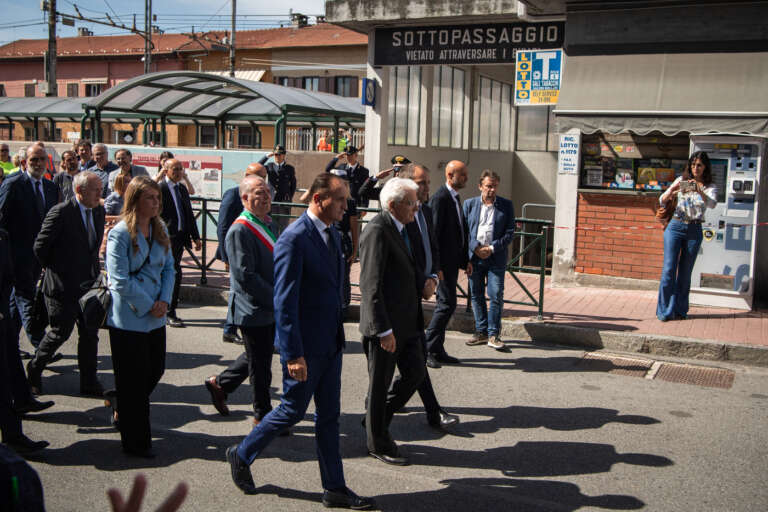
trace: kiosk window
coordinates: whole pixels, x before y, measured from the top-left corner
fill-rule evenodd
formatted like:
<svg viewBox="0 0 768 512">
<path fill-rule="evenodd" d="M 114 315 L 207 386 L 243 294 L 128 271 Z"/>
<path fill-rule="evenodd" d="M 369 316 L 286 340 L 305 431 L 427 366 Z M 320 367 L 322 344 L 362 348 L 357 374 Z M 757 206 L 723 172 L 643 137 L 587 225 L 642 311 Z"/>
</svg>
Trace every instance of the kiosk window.
<svg viewBox="0 0 768 512">
<path fill-rule="evenodd" d="M 388 107 L 389 121 L 388 145 L 396 145 L 419 146 L 419 133 L 421 121 L 421 87 L 422 79 L 421 68 L 417 66 L 394 66 L 390 68 L 389 99 Z"/>
</svg>

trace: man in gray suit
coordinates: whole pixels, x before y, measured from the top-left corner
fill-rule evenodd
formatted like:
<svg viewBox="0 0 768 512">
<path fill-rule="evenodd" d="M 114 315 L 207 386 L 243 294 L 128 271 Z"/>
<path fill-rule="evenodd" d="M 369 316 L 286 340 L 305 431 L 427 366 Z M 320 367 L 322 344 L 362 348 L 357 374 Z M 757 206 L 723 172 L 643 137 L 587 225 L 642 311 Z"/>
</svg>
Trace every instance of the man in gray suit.
<svg viewBox="0 0 768 512">
<path fill-rule="evenodd" d="M 245 346 L 249 377 L 253 390 L 254 423 L 258 424 L 272 408 L 270 400 L 271 368 L 275 327 L 273 297 L 273 249 L 276 239 L 269 213 L 271 206 L 271 194 L 267 183 L 261 176 L 249 175 L 240 183 L 239 190 L 243 211 L 234 221 L 227 232 L 225 240 L 226 252 L 230 267 L 230 289 L 227 322 L 240 328 Z M 227 415 L 226 396 L 235 389 L 223 389 L 214 376 L 206 380 L 205 385 L 210 393 L 215 407 L 223 415 Z M 233 371 L 231 367 L 241 365 L 243 355 L 224 372 Z"/>
<path fill-rule="evenodd" d="M 360 243 L 360 290 L 361 294 L 360 325 L 365 353 L 368 359 L 369 383 L 366 419 L 367 446 L 370 455 L 388 464 L 405 465 L 409 462 L 399 451 L 389 432 L 389 425 L 395 412 L 406 404 L 425 376 L 426 371 L 421 339 L 423 334 L 422 293 L 434 293 L 434 280 L 425 292 L 425 273 L 417 269 L 413 253 L 413 245 L 405 226 L 414 221 L 419 202 L 417 198 L 418 186 L 411 180 L 392 177 L 381 190 L 380 199 L 383 211 L 371 221 L 363 232 Z M 402 376 L 397 387 L 387 396 L 396 365 Z"/>
</svg>

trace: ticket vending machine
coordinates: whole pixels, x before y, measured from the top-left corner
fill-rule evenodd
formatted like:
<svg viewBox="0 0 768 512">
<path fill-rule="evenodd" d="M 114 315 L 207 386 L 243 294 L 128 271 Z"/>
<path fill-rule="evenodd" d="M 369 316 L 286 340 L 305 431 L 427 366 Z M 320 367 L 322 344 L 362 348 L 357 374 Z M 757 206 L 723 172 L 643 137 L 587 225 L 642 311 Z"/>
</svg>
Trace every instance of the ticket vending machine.
<svg viewBox="0 0 768 512">
<path fill-rule="evenodd" d="M 736 136 L 691 136 L 691 151 L 706 151 L 712 164 L 713 183 L 718 189 L 717 206 L 712 210 L 707 210 L 702 226 L 703 240 L 692 274 L 690 302 L 694 304 L 744 309 L 752 309 L 755 286 L 755 273 L 761 178 L 766 179 L 766 140 L 761 138 Z"/>
</svg>

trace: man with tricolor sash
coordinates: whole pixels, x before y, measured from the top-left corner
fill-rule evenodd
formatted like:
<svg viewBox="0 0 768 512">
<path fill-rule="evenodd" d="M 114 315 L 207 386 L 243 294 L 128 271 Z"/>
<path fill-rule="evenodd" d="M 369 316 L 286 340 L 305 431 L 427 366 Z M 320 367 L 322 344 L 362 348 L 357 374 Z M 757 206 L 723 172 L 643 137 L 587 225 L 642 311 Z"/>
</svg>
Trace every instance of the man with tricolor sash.
<svg viewBox="0 0 768 512">
<path fill-rule="evenodd" d="M 232 366 L 242 365 L 242 359 L 247 358 L 248 371 L 253 393 L 254 423 L 258 424 L 272 408 L 270 400 L 271 368 L 275 327 L 273 299 L 273 250 L 276 238 L 272 221 L 268 214 L 271 208 L 271 196 L 268 185 L 261 176 L 249 175 L 240 183 L 239 192 L 244 209 L 228 230 L 225 240 L 226 251 L 230 268 L 230 289 L 227 322 L 240 328 L 245 346 L 245 353 L 224 372 L 233 371 Z M 226 388 L 225 383 L 232 380 L 207 379 L 206 384 L 217 410 L 226 416 L 229 412 L 225 402 L 228 394 L 235 390 Z"/>
</svg>

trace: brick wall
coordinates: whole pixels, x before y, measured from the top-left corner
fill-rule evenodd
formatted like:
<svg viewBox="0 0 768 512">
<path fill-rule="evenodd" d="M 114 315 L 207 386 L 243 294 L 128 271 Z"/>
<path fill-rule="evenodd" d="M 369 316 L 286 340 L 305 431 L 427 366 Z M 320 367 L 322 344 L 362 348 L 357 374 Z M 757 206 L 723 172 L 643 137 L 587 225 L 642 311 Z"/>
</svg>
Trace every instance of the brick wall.
<svg viewBox="0 0 768 512">
<path fill-rule="evenodd" d="M 663 261 L 663 229 L 655 218 L 655 213 L 658 203 L 658 196 L 652 196 L 598 193 L 579 193 L 576 241 L 576 272 L 638 279 L 659 280 Z M 599 229 L 614 227 L 637 227 L 637 229 Z"/>
</svg>

